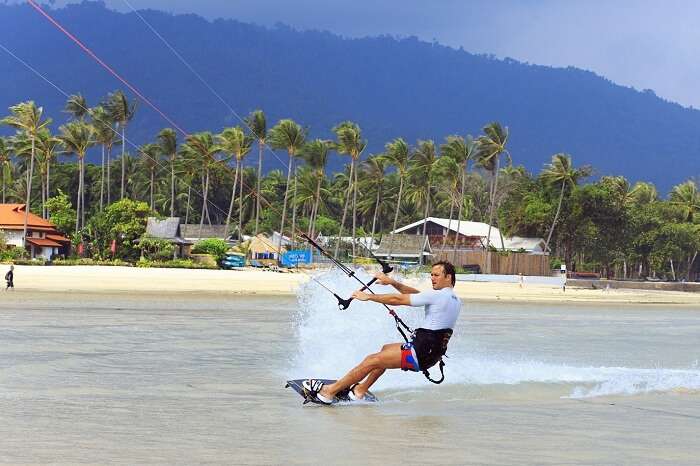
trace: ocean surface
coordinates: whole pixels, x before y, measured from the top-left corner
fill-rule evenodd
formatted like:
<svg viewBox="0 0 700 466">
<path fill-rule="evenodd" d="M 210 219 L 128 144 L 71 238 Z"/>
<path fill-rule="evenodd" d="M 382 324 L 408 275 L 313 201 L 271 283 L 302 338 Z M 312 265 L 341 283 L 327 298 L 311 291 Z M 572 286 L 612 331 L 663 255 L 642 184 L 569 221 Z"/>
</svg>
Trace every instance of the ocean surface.
<svg viewBox="0 0 700 466">
<path fill-rule="evenodd" d="M 327 407 L 301 404 L 301 398 L 284 384 L 287 379 L 312 377 L 337 378 L 368 354 L 400 338 L 386 310 L 373 303 L 353 303 L 349 311 L 338 311 L 330 294 L 312 281 L 300 289 L 298 297 L 72 295 L 7 293 L 0 296 L 0 465 L 49 464 L 190 465 L 304 464 L 615 465 L 698 465 L 700 454 L 700 307 L 618 306 L 575 306 L 465 303 L 448 355 L 445 382 L 440 386 L 429 383 L 419 374 L 390 371 L 372 388 L 381 402 Z M 354 286 L 331 273 L 323 280 L 346 295 Z M 407 308 L 400 310 L 411 327 L 420 321 L 420 310 Z"/>
</svg>

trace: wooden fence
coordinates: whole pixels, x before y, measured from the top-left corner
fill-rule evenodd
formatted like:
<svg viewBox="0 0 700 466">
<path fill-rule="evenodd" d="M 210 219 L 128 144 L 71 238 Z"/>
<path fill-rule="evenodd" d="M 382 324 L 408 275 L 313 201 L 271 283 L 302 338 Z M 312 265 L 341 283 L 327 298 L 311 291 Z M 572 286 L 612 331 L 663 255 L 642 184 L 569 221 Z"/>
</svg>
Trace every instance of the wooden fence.
<svg viewBox="0 0 700 466">
<path fill-rule="evenodd" d="M 520 253 L 510 253 L 504 256 L 501 253 L 491 252 L 491 265 L 490 274 L 497 274 L 514 275 L 521 274 L 527 276 L 550 276 L 551 272 L 549 262 L 549 255 L 535 255 Z M 458 250 L 455 257 L 452 251 L 446 251 L 442 253 L 438 251 L 434 251 L 432 258 L 432 262 L 436 262 L 442 260 L 446 260 L 452 262 L 459 272 L 468 266 L 478 265 L 481 273 L 485 273 L 489 270 L 486 267 L 487 252 L 481 251 L 460 251 Z"/>
</svg>

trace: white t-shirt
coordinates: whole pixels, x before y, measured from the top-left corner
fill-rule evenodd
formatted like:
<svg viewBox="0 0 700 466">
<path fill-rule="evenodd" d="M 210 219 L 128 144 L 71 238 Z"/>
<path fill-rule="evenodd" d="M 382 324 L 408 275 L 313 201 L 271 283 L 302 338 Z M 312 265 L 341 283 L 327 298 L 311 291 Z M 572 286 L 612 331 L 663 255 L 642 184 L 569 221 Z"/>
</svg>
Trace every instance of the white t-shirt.
<svg viewBox="0 0 700 466">
<path fill-rule="evenodd" d="M 433 330 L 437 330 L 449 328 L 453 330 L 461 309 L 461 300 L 456 296 L 452 287 L 446 287 L 439 290 L 431 290 L 425 291 L 415 294 L 410 294 L 410 305 L 416 307 L 421 306 L 425 306 L 425 316 L 423 322 L 419 327 Z"/>
</svg>

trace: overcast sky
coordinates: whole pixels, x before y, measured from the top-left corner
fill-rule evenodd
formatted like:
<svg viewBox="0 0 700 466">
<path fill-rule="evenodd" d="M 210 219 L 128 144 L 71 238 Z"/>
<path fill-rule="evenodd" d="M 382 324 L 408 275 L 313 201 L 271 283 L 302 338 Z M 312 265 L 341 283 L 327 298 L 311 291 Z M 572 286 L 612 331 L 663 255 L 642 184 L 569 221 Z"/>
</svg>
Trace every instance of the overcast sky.
<svg viewBox="0 0 700 466">
<path fill-rule="evenodd" d="M 432 0 L 355 0 L 351 2 L 328 0 L 105 0 L 107 6 L 119 11 L 130 11 L 130 5 L 137 9 L 152 8 L 178 13 L 195 13 L 210 19 L 221 17 L 270 26 L 282 22 L 299 29 L 322 29 L 350 37 L 386 34 L 417 37 L 478 53 L 488 53 L 532 63 L 559 66 L 573 66 L 593 71 L 617 83 L 639 89 L 651 89 L 663 98 L 700 109 L 700 26 L 700 0 Z M 54 6 L 80 2 L 76 0 L 54 0 Z"/>
</svg>

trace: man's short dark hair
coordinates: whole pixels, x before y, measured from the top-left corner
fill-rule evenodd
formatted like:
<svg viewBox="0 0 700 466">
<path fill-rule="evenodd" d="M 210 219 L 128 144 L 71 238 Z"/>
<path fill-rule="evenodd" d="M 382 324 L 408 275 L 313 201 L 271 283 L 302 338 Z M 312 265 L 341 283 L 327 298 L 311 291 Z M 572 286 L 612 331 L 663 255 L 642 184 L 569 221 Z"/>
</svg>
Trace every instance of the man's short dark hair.
<svg viewBox="0 0 700 466">
<path fill-rule="evenodd" d="M 451 277 L 452 286 L 454 286 L 456 282 L 456 271 L 454 265 L 448 261 L 439 261 L 432 264 L 433 267 L 439 265 L 443 267 L 444 274 L 446 275 L 450 275 Z"/>
</svg>

